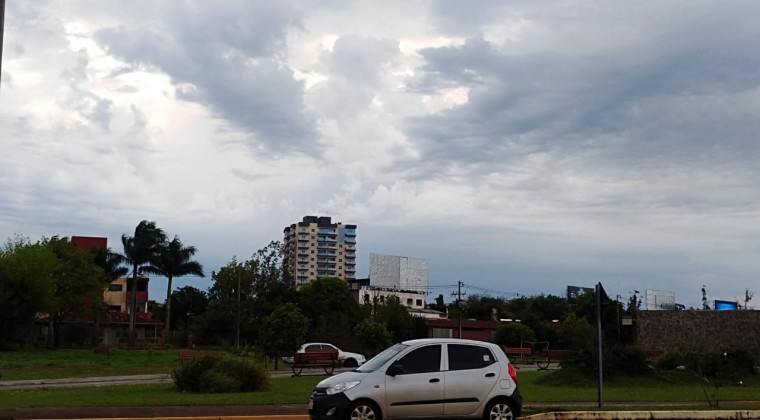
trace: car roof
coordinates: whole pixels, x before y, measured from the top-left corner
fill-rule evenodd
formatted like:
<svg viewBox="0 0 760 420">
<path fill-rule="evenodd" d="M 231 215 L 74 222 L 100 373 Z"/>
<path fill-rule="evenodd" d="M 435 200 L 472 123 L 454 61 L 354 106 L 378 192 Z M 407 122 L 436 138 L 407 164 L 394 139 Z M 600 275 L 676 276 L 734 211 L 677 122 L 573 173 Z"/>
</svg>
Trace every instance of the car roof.
<svg viewBox="0 0 760 420">
<path fill-rule="evenodd" d="M 426 338 L 422 339 L 418 339 L 408 340 L 401 343 L 407 345 L 432 344 L 440 344 L 444 343 L 451 344 L 469 344 L 491 346 L 499 346 L 493 343 L 482 341 L 465 339 L 451 338 Z"/>
</svg>

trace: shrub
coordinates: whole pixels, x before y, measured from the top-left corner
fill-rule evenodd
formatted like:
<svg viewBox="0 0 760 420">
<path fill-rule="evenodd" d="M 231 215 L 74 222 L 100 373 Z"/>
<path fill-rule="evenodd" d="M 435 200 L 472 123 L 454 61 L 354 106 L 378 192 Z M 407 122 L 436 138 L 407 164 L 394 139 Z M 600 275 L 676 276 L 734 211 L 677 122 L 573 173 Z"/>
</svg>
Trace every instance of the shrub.
<svg viewBox="0 0 760 420">
<path fill-rule="evenodd" d="M 249 392 L 268 390 L 271 386 L 269 374 L 266 370 L 246 360 L 233 358 L 223 358 L 211 356 L 205 356 L 182 362 L 180 367 L 171 373 L 176 389 L 187 392 L 208 393 Z"/>
<path fill-rule="evenodd" d="M 614 352 L 615 362 L 615 370 L 622 372 L 628 375 L 641 375 L 649 372 L 649 367 L 647 361 L 646 354 L 639 346 L 625 346 L 618 349 Z"/>
<path fill-rule="evenodd" d="M 494 339 L 497 344 L 515 347 L 521 347 L 524 342 L 535 342 L 535 335 L 533 330 L 529 327 L 521 323 L 510 323 L 501 325 L 496 329 Z"/>
<path fill-rule="evenodd" d="M 655 367 L 661 370 L 672 370 L 679 366 L 683 366 L 688 370 L 696 373 L 707 378 L 739 378 L 754 374 L 754 368 L 755 362 L 750 353 L 744 350 L 733 350 L 729 351 L 698 351 L 694 352 L 678 351 L 668 352 L 656 360 Z"/>
</svg>

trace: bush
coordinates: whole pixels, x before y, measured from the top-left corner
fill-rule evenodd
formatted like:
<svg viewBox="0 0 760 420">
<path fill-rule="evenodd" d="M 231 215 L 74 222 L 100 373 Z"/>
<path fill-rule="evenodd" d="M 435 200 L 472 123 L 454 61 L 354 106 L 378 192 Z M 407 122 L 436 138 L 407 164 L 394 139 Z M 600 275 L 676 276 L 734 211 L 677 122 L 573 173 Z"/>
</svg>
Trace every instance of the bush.
<svg viewBox="0 0 760 420">
<path fill-rule="evenodd" d="M 615 362 L 615 370 L 622 372 L 628 375 L 638 375 L 647 374 L 650 369 L 647 362 L 646 354 L 639 346 L 624 346 L 614 352 Z"/>
<path fill-rule="evenodd" d="M 523 342 L 535 342 L 535 335 L 533 330 L 529 327 L 521 323 L 510 323 L 501 325 L 496 330 L 494 336 L 494 340 L 497 344 L 514 347 L 522 347 Z"/>
<path fill-rule="evenodd" d="M 182 362 L 180 368 L 172 372 L 172 378 L 177 389 L 184 392 L 207 393 L 252 392 L 267 390 L 271 387 L 270 377 L 266 370 L 246 360 L 211 356 L 204 356 L 187 361 Z"/>
<path fill-rule="evenodd" d="M 655 367 L 661 370 L 672 370 L 679 366 L 683 366 L 688 370 L 696 373 L 707 378 L 739 378 L 754 374 L 754 368 L 755 362 L 750 353 L 744 350 L 733 350 L 729 351 L 700 351 L 696 352 L 676 351 L 668 352 L 656 360 Z"/>
</svg>

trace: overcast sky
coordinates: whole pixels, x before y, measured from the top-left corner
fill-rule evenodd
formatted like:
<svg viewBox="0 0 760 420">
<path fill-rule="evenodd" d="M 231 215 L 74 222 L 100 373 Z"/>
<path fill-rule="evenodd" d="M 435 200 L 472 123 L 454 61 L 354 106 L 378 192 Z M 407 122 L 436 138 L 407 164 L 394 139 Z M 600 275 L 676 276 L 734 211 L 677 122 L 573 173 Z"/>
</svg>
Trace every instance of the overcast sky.
<svg viewBox="0 0 760 420">
<path fill-rule="evenodd" d="M 498 296 L 564 294 L 567 285 L 591 287 L 601 281 L 611 296 L 650 289 L 676 292 L 676 302 L 700 308 L 704 283 L 710 299 L 743 299 L 746 290 L 760 292 L 760 97 L 760 1 L 475 1 L 289 1 L 7 0 L 0 97 L 0 239 L 22 234 L 34 240 L 53 235 L 107 236 L 115 251 L 121 251 L 120 236 L 146 218 L 199 250 L 197 257 L 209 274 L 236 257 L 242 261 L 272 240 L 281 240 L 283 228 L 307 215 L 329 215 L 336 221 L 357 225 L 357 277 L 368 276 L 370 252 L 428 259 L 431 286 L 464 284 L 505 293 Z M 152 280 L 151 297 L 163 301 L 165 280 Z M 206 290 L 209 278 L 175 280 Z M 428 301 L 442 292 L 449 299 L 454 288 L 435 287 Z"/>
</svg>

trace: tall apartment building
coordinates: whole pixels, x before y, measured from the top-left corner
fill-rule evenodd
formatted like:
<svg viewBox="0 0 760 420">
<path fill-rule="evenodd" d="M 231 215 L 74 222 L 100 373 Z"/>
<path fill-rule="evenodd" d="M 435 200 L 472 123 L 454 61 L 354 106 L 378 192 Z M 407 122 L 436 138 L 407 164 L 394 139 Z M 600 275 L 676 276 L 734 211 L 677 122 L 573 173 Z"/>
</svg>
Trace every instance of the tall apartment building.
<svg viewBox="0 0 760 420">
<path fill-rule="evenodd" d="M 331 217 L 304 216 L 303 221 L 284 228 L 284 239 L 285 251 L 288 258 L 288 270 L 295 280 L 297 287 L 306 284 L 320 277 L 334 276 L 347 280 L 356 278 L 356 225 L 337 223 L 332 223 Z"/>
</svg>

